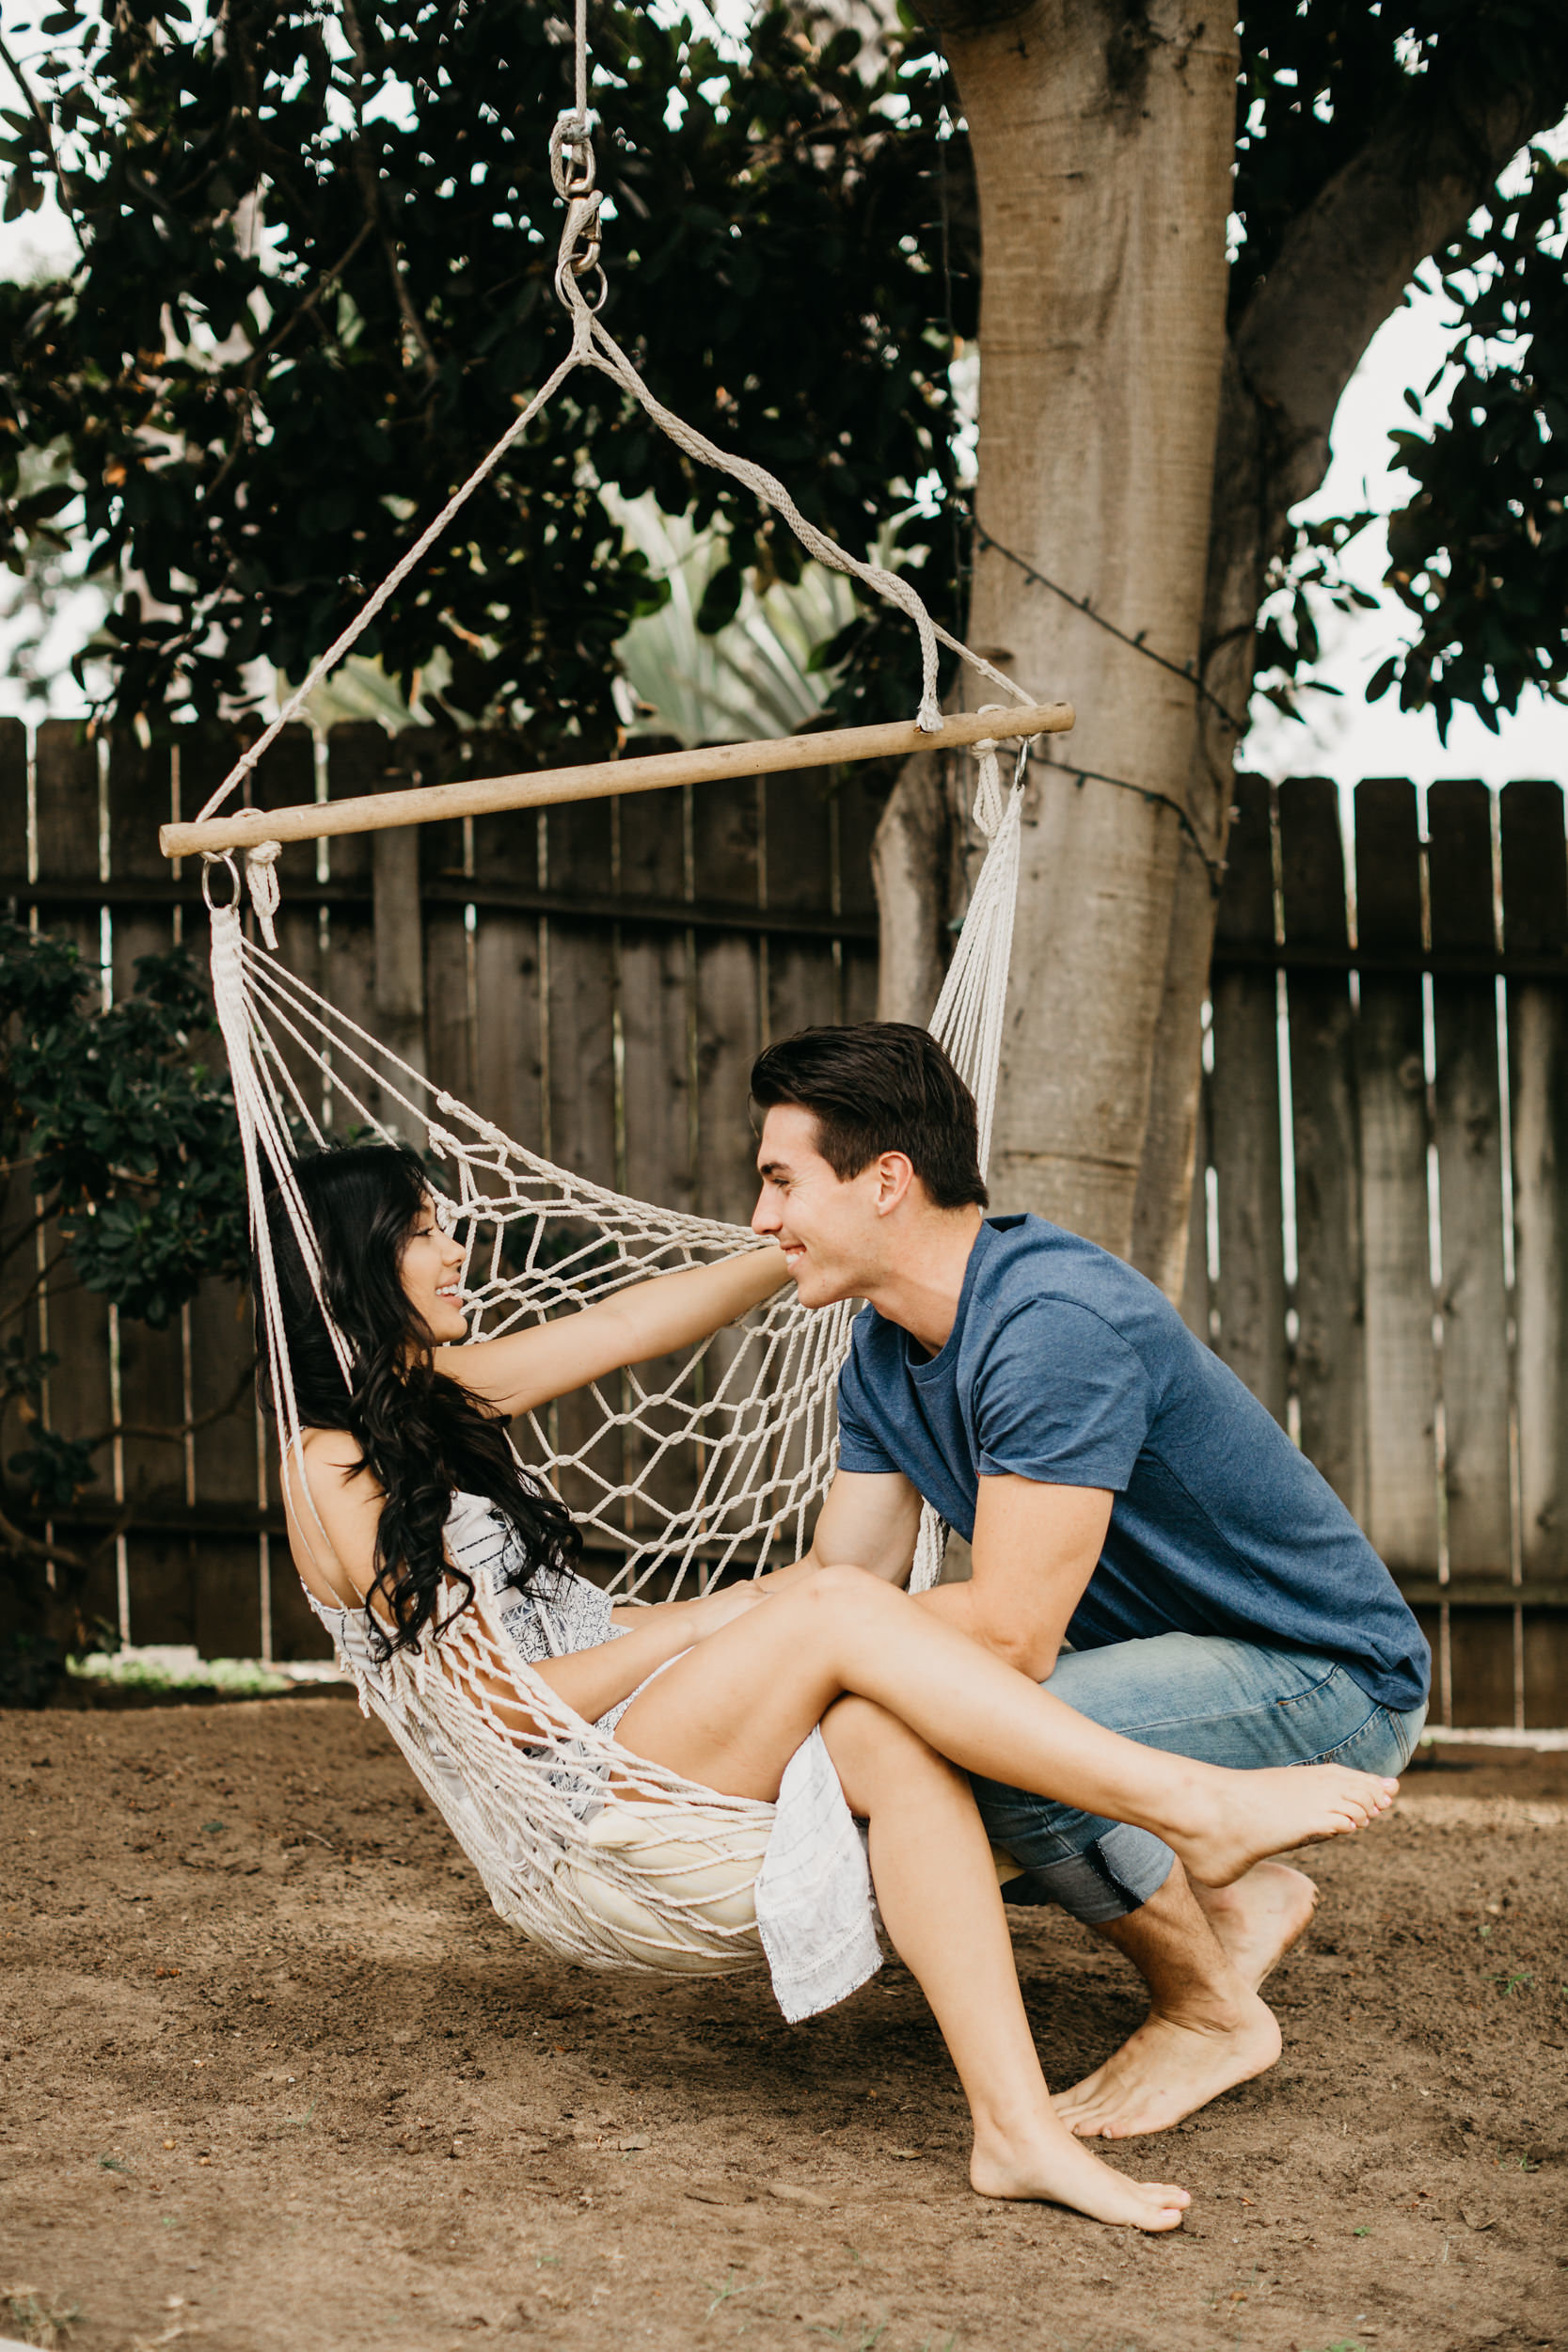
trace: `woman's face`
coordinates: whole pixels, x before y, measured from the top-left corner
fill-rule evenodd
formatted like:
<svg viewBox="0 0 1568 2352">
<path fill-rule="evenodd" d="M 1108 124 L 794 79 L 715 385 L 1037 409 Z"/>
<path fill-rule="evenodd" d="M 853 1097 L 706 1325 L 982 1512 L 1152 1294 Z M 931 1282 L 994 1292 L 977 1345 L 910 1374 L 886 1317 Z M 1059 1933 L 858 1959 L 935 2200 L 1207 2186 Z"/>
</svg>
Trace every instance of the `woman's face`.
<svg viewBox="0 0 1568 2352">
<path fill-rule="evenodd" d="M 458 1282 L 464 1255 L 461 1246 L 438 1224 L 433 1201 L 425 1197 L 404 1247 L 400 1267 L 401 1286 L 437 1343 L 451 1343 L 467 1338 L 467 1328 Z"/>
</svg>

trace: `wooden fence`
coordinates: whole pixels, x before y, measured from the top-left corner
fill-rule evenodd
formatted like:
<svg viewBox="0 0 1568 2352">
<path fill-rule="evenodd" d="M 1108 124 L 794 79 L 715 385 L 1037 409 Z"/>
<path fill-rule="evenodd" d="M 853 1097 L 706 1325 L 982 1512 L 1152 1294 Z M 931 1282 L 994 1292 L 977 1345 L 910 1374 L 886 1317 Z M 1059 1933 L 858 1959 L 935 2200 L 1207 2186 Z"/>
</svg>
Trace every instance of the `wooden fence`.
<svg viewBox="0 0 1568 2352">
<path fill-rule="evenodd" d="M 866 1019 L 875 1011 L 877 930 L 868 854 L 877 808 L 861 775 L 815 772 L 604 802 L 299 846 L 283 853 L 280 946 L 295 971 L 418 1066 L 430 1069 L 517 1139 L 603 1184 L 676 1207 L 745 1222 L 755 1199 L 746 1079 L 759 1044 L 804 1025 Z M 135 1501 L 135 1518 L 103 1565 L 91 1605 L 138 1642 L 195 1642 L 204 1653 L 300 1659 L 325 1649 L 286 1559 L 277 1487 L 248 1382 L 249 1326 L 231 1287 L 210 1284 L 166 1334 L 148 1331 L 57 1275 L 37 1288 L 34 1329 L 60 1361 L 49 1381 L 47 1418 L 65 1431 L 201 1422 L 182 1443 L 126 1436 L 58 1540 L 100 1534 Z M 201 953 L 207 930 L 196 871 L 171 872 L 157 851 L 157 823 L 194 811 L 228 765 L 230 744 L 197 740 L 171 761 L 120 742 L 98 747 L 64 722 L 40 728 L 30 766 L 23 729 L 0 723 L 0 901 L 76 940 L 116 993 L 131 986 L 135 958 L 186 937 Z M 435 738 L 340 726 L 322 762 L 308 734 L 282 739 L 259 771 L 257 800 L 274 804 L 446 779 L 454 771 Z M 518 765 L 515 744 L 471 742 L 464 753 L 479 774 Z M 14 1263 L 1 1273 L 0 1314 L 37 1277 Z M 23 1185 L 0 1208 L 11 1230 L 31 1209 Z"/>
<path fill-rule="evenodd" d="M 1567 1416 L 1568 1136 L 1568 853 L 1557 785 L 1433 787 L 1424 833 L 1410 784 L 1360 787 L 1348 869 L 1335 787 L 1243 779 L 1214 962 L 1186 1313 L 1325 1470 L 1416 1601 L 1439 1660 L 1438 1714 L 1457 1724 L 1568 1723 L 1568 1498 L 1559 1490 Z M 863 1019 L 875 1009 L 876 920 L 868 861 L 876 802 L 853 771 L 738 783 L 295 847 L 284 852 L 282 950 L 303 977 L 528 1145 L 621 1190 L 743 1221 L 754 1197 L 745 1078 L 759 1043 L 809 1022 Z M 62 1279 L 8 1267 L 0 1312 L 37 1281 L 26 1313 L 56 1356 L 46 1412 L 60 1429 L 198 1425 L 176 1442 L 126 1434 L 62 1541 L 131 1518 L 92 1600 L 136 1641 L 193 1641 L 206 1653 L 309 1658 L 324 1646 L 278 1546 L 282 1520 L 245 1373 L 250 1340 L 232 1290 L 212 1284 L 165 1335 L 127 1322 Z M 197 877 L 158 858 L 156 823 L 193 812 L 227 762 L 229 745 L 195 736 L 176 755 L 83 742 L 74 724 L 0 725 L 0 902 L 77 940 L 114 993 L 129 987 L 135 956 L 205 934 Z M 260 772 L 261 803 L 354 795 L 453 772 L 436 739 L 360 725 L 283 739 Z M 516 763 L 515 746 L 474 740 L 463 755 L 478 774 Z M 15 1183 L 0 1213 L 11 1224 L 30 1206 Z"/>
<path fill-rule="evenodd" d="M 1202 1143 L 1207 1183 L 1196 1195 L 1187 1314 L 1323 1470 L 1416 1603 L 1438 1663 L 1433 1716 L 1459 1724 L 1563 1724 L 1568 1719 L 1568 876 L 1562 792 L 1555 783 L 1437 783 L 1427 795 L 1424 828 L 1408 781 L 1370 780 L 1355 791 L 1349 866 L 1338 789 L 1324 778 L 1268 786 L 1242 779 L 1213 962 Z"/>
</svg>

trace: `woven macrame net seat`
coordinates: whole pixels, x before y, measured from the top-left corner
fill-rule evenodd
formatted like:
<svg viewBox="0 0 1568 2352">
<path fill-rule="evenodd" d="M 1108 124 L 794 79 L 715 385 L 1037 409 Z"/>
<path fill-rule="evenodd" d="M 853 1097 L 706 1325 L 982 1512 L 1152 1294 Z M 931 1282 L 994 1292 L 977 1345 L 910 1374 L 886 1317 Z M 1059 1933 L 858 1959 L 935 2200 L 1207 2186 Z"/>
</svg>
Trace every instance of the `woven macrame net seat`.
<svg viewBox="0 0 1568 2352">
<path fill-rule="evenodd" d="M 760 1959 L 750 1893 L 773 1808 L 724 1797 L 641 1762 L 566 1708 L 508 1641 L 482 1582 L 474 1601 L 420 1650 L 376 1661 L 363 1618 L 343 1619 L 339 1652 L 484 1881 L 498 1912 L 533 1939 L 582 1965 L 723 1971 Z M 631 1282 L 756 1247 L 750 1230 L 619 1196 L 544 1159 L 401 1059 L 249 937 L 238 904 L 213 912 L 212 980 L 230 1065 L 251 1200 L 260 1310 L 273 1363 L 284 1456 L 297 1462 L 301 1437 L 264 1200 L 276 1186 L 313 1279 L 320 1282 L 316 1241 L 293 1173 L 296 1156 L 353 1129 L 423 1148 L 438 1214 L 463 1244 L 471 1341 L 573 1312 Z M 780 1565 L 801 1552 L 836 1463 L 834 1396 L 854 1311 L 848 1303 L 810 1311 L 788 1292 L 679 1358 L 627 1372 L 528 1418 L 516 1430 L 520 1457 L 571 1506 L 611 1592 L 628 1599 L 705 1590 L 721 1576 Z M 993 1103 L 1019 863 L 1022 780 L 1004 787 L 995 749 L 981 747 L 976 820 L 990 841 L 932 1026 L 977 1097 L 984 1165 Z M 942 1530 L 924 1513 L 912 1585 L 919 1590 L 940 1572 Z M 536 1728 L 525 1738 L 498 1712 L 495 1687 L 509 1691 Z"/>
</svg>

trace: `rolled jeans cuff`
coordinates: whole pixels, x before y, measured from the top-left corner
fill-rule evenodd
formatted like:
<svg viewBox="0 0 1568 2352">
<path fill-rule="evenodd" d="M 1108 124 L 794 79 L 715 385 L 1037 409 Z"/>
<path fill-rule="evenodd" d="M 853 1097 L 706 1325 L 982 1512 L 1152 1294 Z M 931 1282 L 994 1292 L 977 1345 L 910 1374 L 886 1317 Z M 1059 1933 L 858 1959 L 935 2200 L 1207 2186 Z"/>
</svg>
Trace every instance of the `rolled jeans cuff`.
<svg viewBox="0 0 1568 2352">
<path fill-rule="evenodd" d="M 1154 1835 L 1131 1825 L 1112 1823 L 1085 1848 L 1059 1858 L 1031 1865 L 1015 1855 L 1022 1865 L 1021 1875 L 1003 1883 L 1005 1900 L 1022 1906 L 1058 1904 L 1086 1925 L 1097 1926 L 1130 1914 L 1149 1899 L 1165 1883 L 1175 1860 L 1172 1851 Z"/>
</svg>

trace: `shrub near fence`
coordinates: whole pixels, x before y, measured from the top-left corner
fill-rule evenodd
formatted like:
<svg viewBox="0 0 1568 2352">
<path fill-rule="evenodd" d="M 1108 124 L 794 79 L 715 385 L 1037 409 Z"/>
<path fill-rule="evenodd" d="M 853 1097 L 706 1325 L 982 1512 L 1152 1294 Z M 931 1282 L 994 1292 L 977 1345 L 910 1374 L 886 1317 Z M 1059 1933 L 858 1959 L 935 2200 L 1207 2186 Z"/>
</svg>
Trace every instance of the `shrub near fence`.
<svg viewBox="0 0 1568 2352">
<path fill-rule="evenodd" d="M 1348 876 L 1334 786 L 1243 779 L 1216 945 L 1186 1312 L 1331 1478 L 1416 1602 L 1439 1661 L 1438 1713 L 1458 1724 L 1568 1724 L 1568 1497 L 1562 1497 L 1568 1138 L 1568 867 L 1561 794 L 1554 784 L 1433 787 L 1425 840 L 1409 783 L 1361 786 Z M 287 849 L 280 949 L 303 977 L 524 1143 L 623 1191 L 743 1222 L 754 1198 L 745 1079 L 759 1043 L 808 1022 L 864 1019 L 875 1009 L 876 921 L 868 862 L 876 803 L 855 771 L 721 785 Z M 232 1402 L 250 1340 L 233 1291 L 214 1285 L 164 1335 L 126 1323 L 74 1287 L 47 1288 L 32 1309 L 60 1360 L 47 1406 L 62 1429 L 145 1424 L 212 1420 L 177 1444 L 127 1438 L 97 1499 L 60 1538 L 103 1530 L 128 1498 L 137 1507 L 95 1601 L 137 1642 L 193 1641 L 208 1655 L 318 1656 L 322 1645 L 285 1558 L 274 1476 L 250 1396 Z M 193 736 L 175 755 L 86 743 L 67 723 L 40 729 L 30 775 L 23 729 L 0 723 L 0 897 L 74 936 L 121 990 L 136 955 L 206 934 L 198 877 L 158 858 L 156 824 L 194 810 L 229 762 L 229 743 Z M 435 738 L 339 727 L 322 762 L 305 734 L 282 740 L 260 771 L 261 803 L 354 795 L 451 773 Z M 516 745 L 477 739 L 462 755 L 476 774 L 517 765 Z"/>
</svg>

